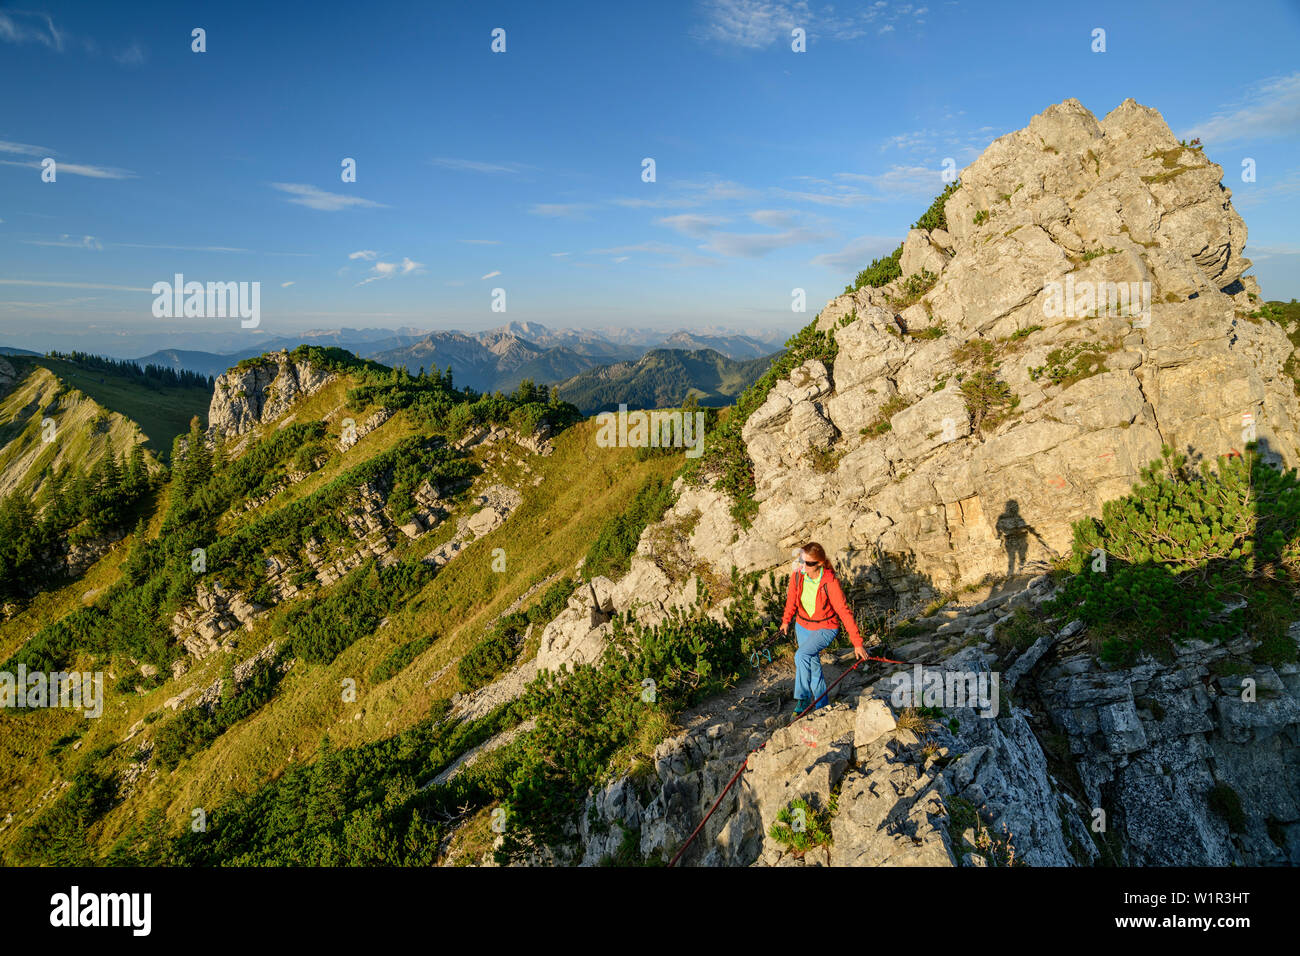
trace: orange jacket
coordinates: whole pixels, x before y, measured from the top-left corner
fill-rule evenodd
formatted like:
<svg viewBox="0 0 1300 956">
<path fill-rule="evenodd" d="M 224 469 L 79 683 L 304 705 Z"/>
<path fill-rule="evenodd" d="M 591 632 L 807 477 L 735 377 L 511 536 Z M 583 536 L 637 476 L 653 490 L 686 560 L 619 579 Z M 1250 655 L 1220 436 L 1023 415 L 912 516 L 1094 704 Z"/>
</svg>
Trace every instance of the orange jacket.
<svg viewBox="0 0 1300 956">
<path fill-rule="evenodd" d="M 784 630 L 792 619 L 797 616 L 798 623 L 810 630 L 833 629 L 843 625 L 854 647 L 861 647 L 863 642 L 854 617 L 848 607 L 841 588 L 832 570 L 825 567 L 817 591 L 813 618 L 807 617 L 802 607 L 801 598 L 804 572 L 800 569 L 791 573 L 786 604 L 782 624 Z"/>
</svg>

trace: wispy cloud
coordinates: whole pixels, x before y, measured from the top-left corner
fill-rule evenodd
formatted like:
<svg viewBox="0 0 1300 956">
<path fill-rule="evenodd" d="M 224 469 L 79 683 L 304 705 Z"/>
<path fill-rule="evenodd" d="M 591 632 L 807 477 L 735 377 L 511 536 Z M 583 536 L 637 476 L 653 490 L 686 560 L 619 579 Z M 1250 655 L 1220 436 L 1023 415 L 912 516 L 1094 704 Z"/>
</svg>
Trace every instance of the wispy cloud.
<svg viewBox="0 0 1300 956">
<path fill-rule="evenodd" d="M 690 32 L 699 40 L 749 49 L 764 49 L 778 42 L 791 43 L 791 31 L 796 27 L 804 29 L 810 42 L 819 39 L 842 41 L 854 40 L 874 30 L 878 33 L 893 32 L 895 24 L 924 25 L 929 8 L 908 3 L 895 5 L 880 0 L 861 9 L 841 13 L 829 4 L 818 8 L 804 0 L 707 0 L 702 6 L 702 22 Z"/>
<path fill-rule="evenodd" d="M 1235 206 L 1243 208 L 1251 208 L 1274 202 L 1280 199 L 1289 199 L 1300 195 L 1300 169 L 1292 169 L 1277 177 L 1268 177 L 1256 183 L 1234 183 L 1232 201 Z"/>
<path fill-rule="evenodd" d="M 589 254 L 597 256 L 606 256 L 623 261 L 630 257 L 630 254 L 640 253 L 671 260 L 668 264 L 674 266 L 696 266 L 717 264 L 717 258 L 701 256 L 694 252 L 668 243 L 652 241 L 630 245 L 591 250 Z"/>
<path fill-rule="evenodd" d="M 630 208 L 691 208 L 715 202 L 750 198 L 757 194 L 755 190 L 732 181 L 711 179 L 703 181 L 689 181 L 677 182 L 669 186 L 656 187 L 653 195 L 609 199 L 610 204 Z"/>
<path fill-rule="evenodd" d="M 779 249 L 810 242 L 821 241 L 826 236 L 805 228 L 795 228 L 776 233 L 714 233 L 705 247 L 725 256 L 744 258 L 757 258 Z"/>
<path fill-rule="evenodd" d="M 530 214 L 548 218 L 577 219 L 587 219 L 589 210 L 593 207 L 591 203 L 538 203 L 530 206 L 528 210 Z"/>
<path fill-rule="evenodd" d="M 993 126 L 983 126 L 978 128 L 957 132 L 950 127 L 942 129 L 927 128 L 908 131 L 887 137 L 881 144 L 880 152 L 886 152 L 892 149 L 927 156 L 943 153 L 953 157 L 964 165 L 964 161 L 975 158 L 999 135 L 1006 131 Z M 950 123 L 956 118 L 949 110 L 941 119 Z"/>
<path fill-rule="evenodd" d="M 131 248 L 154 249 L 173 251 L 188 251 L 210 253 L 228 253 L 251 254 L 255 251 L 246 248 L 213 246 L 196 246 L 161 244 L 127 243 L 112 242 L 108 244 L 112 247 Z"/>
<path fill-rule="evenodd" d="M 452 170 L 490 174 L 515 174 L 533 167 L 513 162 L 489 162 L 459 158 L 439 157 L 429 160 L 433 165 Z"/>
<path fill-rule="evenodd" d="M 1216 144 L 1249 139 L 1269 139 L 1296 135 L 1300 130 L 1300 71 L 1289 75 L 1270 78 L 1255 85 L 1242 102 L 1191 128 L 1184 134 L 1186 138 L 1200 138 L 1203 142 Z"/>
<path fill-rule="evenodd" d="M 878 174 L 842 172 L 834 174 L 837 180 L 869 184 L 883 198 L 906 196 L 932 197 L 944 189 L 943 170 L 941 166 L 904 166 L 894 165 L 889 170 Z"/>
<path fill-rule="evenodd" d="M 64 34 L 57 29 L 53 21 L 47 14 L 34 12 L 18 11 L 0 11 L 0 40 L 16 44 L 36 43 L 60 53 L 64 47 Z"/>
<path fill-rule="evenodd" d="M 287 288 L 294 285 L 296 281 L 291 280 L 281 283 L 281 288 Z"/>
<path fill-rule="evenodd" d="M 34 156 L 44 156 L 51 155 L 52 151 L 44 147 L 26 144 L 4 141 L 0 141 L 0 152 Z"/>
<path fill-rule="evenodd" d="M 55 175 L 73 175 L 91 178 L 120 180 L 124 179 L 135 178 L 135 174 L 128 170 L 109 167 L 70 163 L 57 160 L 55 167 Z M 0 165 L 4 165 L 36 169 L 42 169 L 41 161 L 24 161 L 0 160 Z"/>
<path fill-rule="evenodd" d="M 480 239 L 458 239 L 457 241 L 464 244 L 477 245 L 501 245 L 501 240 Z"/>
<path fill-rule="evenodd" d="M 121 65 L 131 67 L 135 67 L 142 66 L 145 61 L 145 54 L 143 49 L 138 42 L 132 42 L 128 47 L 113 56 L 114 60 Z"/>
<path fill-rule="evenodd" d="M 348 259 L 355 260 L 372 261 L 378 258 L 378 253 L 373 250 L 359 250 L 349 254 Z"/>
<path fill-rule="evenodd" d="M 423 264 L 416 262 L 405 256 L 400 262 L 390 262 L 378 261 L 374 263 L 370 270 L 372 274 L 357 284 L 359 286 L 383 279 L 389 279 L 414 274 L 421 274 L 424 270 Z"/>
<path fill-rule="evenodd" d="M 135 292 L 151 292 L 151 287 L 134 287 L 104 284 L 77 282 L 70 282 L 18 279 L 8 279 L 0 278 L 0 285 L 11 285 L 53 288 L 68 288 Z"/>
<path fill-rule="evenodd" d="M 37 11 L 9 10 L 0 12 L 0 41 L 17 45 L 32 44 L 45 47 L 58 54 L 70 49 L 79 49 L 92 57 L 101 53 L 101 43 L 92 36 L 76 36 L 57 26 L 48 14 Z M 111 56 L 121 66 L 138 67 L 146 61 L 145 52 L 139 41 L 134 41 Z"/>
<path fill-rule="evenodd" d="M 786 198 L 823 206 L 846 208 L 863 205 L 873 202 L 881 201 L 881 197 L 873 195 L 843 183 L 828 183 L 824 189 L 819 191 L 776 189 L 776 194 Z"/>
<path fill-rule="evenodd" d="M 655 220 L 656 225 L 665 226 L 676 230 L 686 235 L 698 238 L 704 237 L 730 220 L 725 217 L 717 217 L 694 214 L 680 214 L 672 216 L 664 217 Z"/>
<path fill-rule="evenodd" d="M 289 202 L 324 211 L 337 211 L 349 208 L 369 207 L 374 208 L 388 208 L 384 204 L 358 197 L 328 192 L 307 184 L 287 183 L 270 183 L 272 187 L 290 195 Z"/>
<path fill-rule="evenodd" d="M 500 270 L 494 270 L 482 276 L 481 279 L 482 280 L 493 278 L 502 274 Z"/>
<path fill-rule="evenodd" d="M 873 260 L 889 254 L 899 243 L 899 237 L 860 236 L 851 240 L 837 252 L 821 254 L 813 258 L 811 264 L 825 267 L 841 273 L 848 271 L 856 272 L 864 268 Z"/>
<path fill-rule="evenodd" d="M 103 249 L 102 243 L 93 236 L 87 235 L 78 238 L 65 234 L 57 240 L 23 240 L 27 244 L 41 246 L 90 249 L 99 251 Z"/>
</svg>

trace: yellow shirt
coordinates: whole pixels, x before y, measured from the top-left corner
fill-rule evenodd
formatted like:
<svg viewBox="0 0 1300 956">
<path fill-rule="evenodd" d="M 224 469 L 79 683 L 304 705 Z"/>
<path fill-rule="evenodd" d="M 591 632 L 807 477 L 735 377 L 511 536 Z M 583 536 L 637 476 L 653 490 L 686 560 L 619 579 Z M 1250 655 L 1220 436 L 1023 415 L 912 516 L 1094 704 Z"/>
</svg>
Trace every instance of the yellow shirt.
<svg viewBox="0 0 1300 956">
<path fill-rule="evenodd" d="M 807 618 L 813 618 L 816 606 L 816 595 L 824 570 L 819 568 L 817 578 L 811 578 L 804 572 L 801 596 L 801 604 Z"/>
</svg>

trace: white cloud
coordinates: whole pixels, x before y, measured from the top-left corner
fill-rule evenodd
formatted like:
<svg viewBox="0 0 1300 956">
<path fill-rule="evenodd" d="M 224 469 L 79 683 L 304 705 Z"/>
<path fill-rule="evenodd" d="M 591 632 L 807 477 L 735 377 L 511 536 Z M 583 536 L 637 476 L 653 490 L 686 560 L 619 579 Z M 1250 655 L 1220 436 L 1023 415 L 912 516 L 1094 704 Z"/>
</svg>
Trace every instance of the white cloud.
<svg viewBox="0 0 1300 956">
<path fill-rule="evenodd" d="M 686 235 L 698 238 L 702 238 L 730 220 L 724 217 L 713 217 L 694 214 L 680 214 L 656 219 L 654 224 L 672 228 Z"/>
<path fill-rule="evenodd" d="M 897 247 L 900 241 L 899 237 L 859 236 L 849 242 L 837 252 L 818 255 L 811 260 L 811 264 L 826 267 L 838 272 L 849 272 L 855 274 L 869 265 L 873 260 L 889 254 Z"/>
<path fill-rule="evenodd" d="M 8 279 L 0 278 L 0 285 L 15 285 L 54 288 L 69 288 L 137 292 L 152 292 L 151 288 L 131 287 L 125 286 L 90 283 L 16 279 Z"/>
<path fill-rule="evenodd" d="M 1267 176 L 1255 183 L 1234 183 L 1231 187 L 1233 191 L 1232 201 L 1235 206 L 1243 208 L 1257 207 L 1280 200 L 1288 200 L 1300 195 L 1300 169 L 1292 169 L 1279 176 Z"/>
<path fill-rule="evenodd" d="M 530 167 L 514 162 L 497 163 L 455 158 L 439 157 L 429 161 L 434 165 L 453 170 L 493 174 L 515 174 Z"/>
<path fill-rule="evenodd" d="M 586 214 L 591 207 L 590 203 L 541 203 L 531 205 L 527 211 L 531 214 L 549 218 L 582 219 L 588 218 Z"/>
<path fill-rule="evenodd" d="M 348 259 L 353 260 L 360 259 L 366 261 L 370 261 L 374 260 L 378 257 L 378 253 L 373 250 L 359 250 L 349 254 Z"/>
<path fill-rule="evenodd" d="M 284 183 L 270 183 L 272 187 L 287 193 L 293 197 L 286 201 L 322 211 L 336 211 L 352 207 L 388 208 L 384 204 L 357 197 L 326 192 L 308 184 Z"/>
<path fill-rule="evenodd" d="M 757 258 L 779 249 L 808 242 L 820 240 L 824 237 L 807 229 L 799 228 L 776 233 L 755 234 L 717 233 L 712 235 L 706 247 L 715 251 L 724 256 L 746 258 Z"/>
<path fill-rule="evenodd" d="M 52 151 L 43 147 L 26 144 L 4 141 L 0 141 L 0 152 L 16 153 L 21 155 L 42 156 L 50 155 Z"/>
<path fill-rule="evenodd" d="M 119 180 L 136 177 L 134 173 L 126 170 L 107 167 L 59 162 L 57 168 L 57 174 L 70 174 L 92 178 L 111 179 Z"/>
<path fill-rule="evenodd" d="M 815 192 L 779 189 L 774 192 L 784 197 L 820 205 L 844 208 L 862 205 L 873 202 L 880 201 L 880 197 L 873 196 L 855 188 L 841 184 L 832 184 L 827 191 Z"/>
<path fill-rule="evenodd" d="M 498 276 L 502 274 L 500 270 L 494 270 L 482 276 L 480 280 L 486 280 Z"/>
<path fill-rule="evenodd" d="M 727 180 L 708 180 L 701 182 L 676 182 L 666 188 L 667 192 L 649 197 L 623 197 L 610 200 L 610 204 L 631 208 L 689 208 L 711 202 L 750 198 L 756 194 L 755 190 Z"/>
<path fill-rule="evenodd" d="M 1286 76 L 1273 77 L 1256 84 L 1241 104 L 1230 110 L 1217 113 L 1211 118 L 1191 128 L 1184 134 L 1184 138 L 1198 138 L 1207 143 L 1225 143 L 1239 140 L 1275 138 L 1294 135 L 1300 131 L 1300 71 Z"/>
<path fill-rule="evenodd" d="M 790 228 L 795 222 L 797 217 L 794 213 L 784 210 L 758 210 L 750 213 L 750 218 L 758 224 L 772 228 Z"/>
<path fill-rule="evenodd" d="M 616 263 L 620 263 L 626 261 L 631 257 L 628 256 L 622 256 L 618 257 L 614 257 L 612 261 Z"/>
<path fill-rule="evenodd" d="M 888 3 L 878 2 L 861 10 L 850 10 L 841 15 L 834 6 L 827 4 L 818 8 L 806 0 L 708 0 L 703 5 L 705 22 L 691 33 L 699 40 L 751 49 L 764 49 L 776 43 L 791 43 L 791 30 L 797 27 L 805 30 L 810 42 L 816 39 L 847 41 L 865 36 L 876 23 L 886 23 L 879 33 L 893 31 L 893 24 L 911 18 L 914 26 L 921 26 L 928 7 L 913 8 L 909 3 L 890 9 Z"/>
<path fill-rule="evenodd" d="M 124 243 L 113 242 L 108 245 L 117 248 L 134 248 L 157 249 L 176 251 L 192 251 L 212 253 L 235 253 L 252 254 L 253 250 L 236 247 L 204 246 L 192 246 L 161 244 Z M 266 253 L 271 256 L 279 253 Z M 289 254 L 284 255 L 304 255 L 304 254 Z"/>
<path fill-rule="evenodd" d="M 74 175 L 95 178 L 116 180 L 134 178 L 135 174 L 131 171 L 120 169 L 81 164 L 76 164 L 59 161 L 55 167 L 56 175 Z M 0 160 L 0 164 L 21 167 L 37 169 L 42 168 L 41 163 L 37 161 L 25 162 L 6 160 Z"/>
<path fill-rule="evenodd" d="M 94 236 L 86 235 L 78 238 L 64 233 L 59 240 L 23 240 L 27 244 L 42 246 L 57 247 L 80 248 L 97 250 L 102 250 L 103 246 Z"/>
<path fill-rule="evenodd" d="M 457 241 L 464 244 L 479 245 L 501 245 L 501 240 L 477 239 L 458 239 Z"/>
<path fill-rule="evenodd" d="M 885 172 L 877 174 L 843 173 L 835 174 L 836 179 L 868 183 L 884 198 L 899 196 L 918 196 L 931 198 L 943 190 L 945 184 L 942 177 L 943 171 L 940 166 L 901 166 L 895 165 Z"/>
<path fill-rule="evenodd" d="M 281 288 L 287 288 L 294 285 L 295 281 L 292 280 L 281 283 Z"/>
<path fill-rule="evenodd" d="M 55 26 L 47 14 L 22 11 L 0 11 L 0 40 L 16 44 L 37 43 L 60 53 L 63 48 L 63 35 Z"/>
<path fill-rule="evenodd" d="M 670 265 L 675 266 L 693 266 L 718 264 L 716 258 L 701 256 L 692 251 L 667 243 L 651 241 L 637 244 L 610 248 L 589 250 L 591 255 L 617 257 L 633 253 L 643 253 L 674 260 Z M 588 265 L 585 263 L 575 263 L 579 265 Z"/>
<path fill-rule="evenodd" d="M 143 50 L 138 42 L 132 42 L 131 45 L 119 53 L 114 55 L 113 59 L 121 65 L 133 67 L 144 65 L 145 60 L 145 55 Z"/>
<path fill-rule="evenodd" d="M 565 257 L 571 254 L 568 252 L 559 252 L 549 254 L 553 257 Z"/>
<path fill-rule="evenodd" d="M 356 284 L 360 286 L 382 279 L 390 279 L 395 277 L 423 273 L 423 264 L 416 262 L 405 256 L 400 262 L 393 262 L 377 261 L 370 267 L 373 274 Z"/>
</svg>

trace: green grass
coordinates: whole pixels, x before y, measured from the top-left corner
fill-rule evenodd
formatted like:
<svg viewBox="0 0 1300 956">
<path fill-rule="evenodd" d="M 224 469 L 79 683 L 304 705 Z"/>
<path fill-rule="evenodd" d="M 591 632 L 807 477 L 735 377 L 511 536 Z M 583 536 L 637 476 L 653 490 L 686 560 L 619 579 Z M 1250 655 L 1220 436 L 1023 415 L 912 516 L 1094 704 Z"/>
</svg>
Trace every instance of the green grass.
<svg viewBox="0 0 1300 956">
<path fill-rule="evenodd" d="M 212 390 L 201 387 L 167 387 L 147 388 L 135 383 L 127 376 L 94 369 L 84 369 L 69 361 L 40 357 L 29 357 L 22 360 L 48 369 L 68 386 L 79 391 L 104 408 L 136 422 L 148 440 L 145 445 L 162 458 L 166 458 L 170 453 L 173 437 L 187 431 L 191 418 L 198 416 L 205 424 Z"/>
<path fill-rule="evenodd" d="M 252 792 L 315 757 L 325 736 L 341 747 L 358 747 L 391 739 L 423 721 L 461 687 L 454 664 L 482 637 L 485 627 L 534 584 L 559 572 L 567 579 L 610 515 L 618 512 L 649 479 L 669 477 L 680 465 L 681 456 L 638 460 L 636 450 L 597 447 L 596 425 L 588 420 L 555 437 L 556 453 L 546 458 L 527 456 L 531 473 L 522 472 L 523 450 L 474 449 L 475 460 L 488 471 L 481 480 L 515 482 L 525 499 L 504 527 L 472 543 L 430 581 L 387 612 L 388 624 L 346 635 L 329 662 L 306 664 L 300 660 L 280 678 L 273 695 L 253 711 L 202 729 L 203 745 L 155 780 L 147 773 L 132 796 L 109 807 L 78 837 L 98 856 L 125 834 L 157 817 L 171 833 L 188 826 L 193 807 L 217 808 Z M 18 808 L 40 806 L 40 796 L 76 772 L 74 761 L 93 749 L 109 748 L 95 769 L 112 773 L 126 767 L 141 741 L 152 740 L 177 717 L 162 702 L 190 687 L 202 689 L 221 677 L 227 655 L 219 652 L 144 694 L 112 689 L 130 666 L 126 661 L 99 661 L 110 670 L 103 718 L 89 722 L 67 711 L 47 710 L 0 722 L 0 805 L 15 808 L 15 824 L 0 831 L 1 852 L 33 821 Z M 222 518 L 222 537 L 304 500 L 346 472 L 423 432 L 403 411 L 344 453 L 333 451 L 323 467 L 252 513 Z M 80 606 L 84 592 L 101 593 L 118 580 L 127 547 L 105 555 L 81 580 L 37 596 L 11 620 L 0 623 L 0 649 L 8 658 L 34 631 Z M 363 421 L 365 408 L 345 406 L 348 383 L 345 377 L 293 407 L 296 423 L 329 415 L 334 436 L 343 416 Z M 287 605 L 236 635 L 242 657 L 282 633 Z M 445 527 L 411 542 L 398 534 L 397 555 L 424 556 L 473 506 L 456 503 Z M 145 535 L 156 536 L 173 489 L 168 485 L 158 494 L 159 510 L 146 520 Z M 53 745 L 80 727 L 81 751 Z M 78 669 L 94 669 L 96 661 L 80 653 L 69 663 Z M 343 700 L 344 680 L 356 682 L 356 701 Z M 495 548 L 505 549 L 505 571 L 494 559 Z M 144 728 L 128 743 L 122 743 L 137 722 Z M 521 661 L 537 651 L 535 641 L 520 654 Z"/>
</svg>

